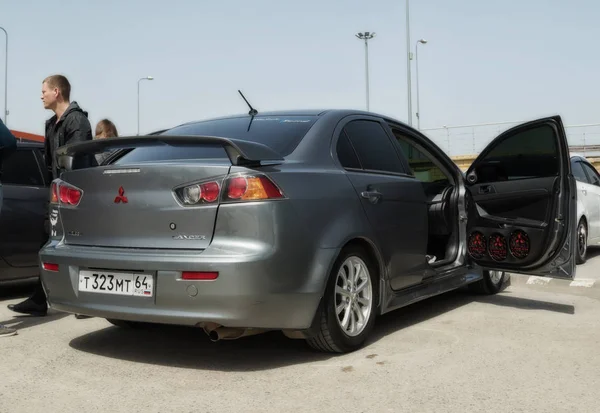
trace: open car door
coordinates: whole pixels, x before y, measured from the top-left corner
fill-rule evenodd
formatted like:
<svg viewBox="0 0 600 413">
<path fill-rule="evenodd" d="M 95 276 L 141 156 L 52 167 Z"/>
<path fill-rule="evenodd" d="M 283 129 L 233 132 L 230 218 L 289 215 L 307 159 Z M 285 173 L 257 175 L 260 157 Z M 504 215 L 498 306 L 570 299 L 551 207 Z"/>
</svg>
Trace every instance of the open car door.
<svg viewBox="0 0 600 413">
<path fill-rule="evenodd" d="M 501 134 L 484 149 L 466 173 L 467 249 L 471 261 L 489 270 L 500 270 L 558 278 L 573 279 L 575 275 L 576 184 L 570 169 L 569 150 L 565 131 L 561 118 L 557 116 L 528 122 L 515 127 Z"/>
</svg>

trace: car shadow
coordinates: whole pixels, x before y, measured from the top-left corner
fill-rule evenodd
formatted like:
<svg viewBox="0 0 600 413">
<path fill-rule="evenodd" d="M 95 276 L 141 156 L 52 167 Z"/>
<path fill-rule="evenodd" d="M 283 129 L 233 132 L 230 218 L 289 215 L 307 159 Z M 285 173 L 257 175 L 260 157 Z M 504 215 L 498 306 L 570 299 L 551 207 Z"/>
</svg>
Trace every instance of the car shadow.
<svg viewBox="0 0 600 413">
<path fill-rule="evenodd" d="M 21 330 L 33 327 L 61 319 L 70 315 L 70 314 L 57 311 L 50 309 L 46 316 L 33 316 L 12 312 L 13 316 L 2 321 L 0 321 L 0 325 L 6 325 Z M 30 296 L 36 285 L 36 281 L 17 281 L 10 283 L 0 283 L 0 305 L 5 305 L 4 301 L 16 299 L 23 300 Z"/>
<path fill-rule="evenodd" d="M 545 301 L 528 299 L 517 297 L 513 297 L 509 295 L 496 295 L 477 299 L 474 301 L 500 306 L 529 310 L 543 310 L 572 315 L 575 315 L 575 307 L 572 305 L 563 304 Z"/>
<path fill-rule="evenodd" d="M 56 321 L 72 315 L 68 313 L 60 312 L 49 310 L 46 316 L 35 316 L 23 315 L 16 313 L 12 318 L 0 321 L 0 325 L 7 325 L 18 330 L 18 331 L 37 326 L 50 322 Z"/>
<path fill-rule="evenodd" d="M 587 255 L 586 259 L 588 261 L 599 256 L 600 256 L 600 246 L 593 245 L 595 246 L 588 246 Z"/>
<path fill-rule="evenodd" d="M 197 328 L 161 325 L 137 329 L 126 329 L 113 326 L 75 338 L 69 343 L 73 349 L 97 355 L 134 362 L 183 368 L 222 371 L 252 371 L 267 370 L 285 366 L 313 362 L 324 361 L 338 356 L 334 354 L 319 353 L 310 349 L 303 340 L 293 340 L 276 331 L 229 341 L 211 342 L 203 331 Z M 494 296 L 478 296 L 463 290 L 456 290 L 406 307 L 381 316 L 378 320 L 370 338 L 367 342 L 367 346 L 410 326 L 432 319 L 474 302 L 524 309 L 546 310 L 568 314 L 574 314 L 574 307 L 566 305 L 511 296 L 509 290 Z"/>
</svg>

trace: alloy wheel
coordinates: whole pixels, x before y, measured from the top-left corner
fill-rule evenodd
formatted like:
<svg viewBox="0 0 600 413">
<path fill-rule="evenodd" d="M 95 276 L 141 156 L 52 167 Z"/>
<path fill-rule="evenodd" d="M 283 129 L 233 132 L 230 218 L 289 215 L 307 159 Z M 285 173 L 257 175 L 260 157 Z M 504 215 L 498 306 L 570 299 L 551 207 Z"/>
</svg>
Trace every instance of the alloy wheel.
<svg viewBox="0 0 600 413">
<path fill-rule="evenodd" d="M 370 273 L 367 266 L 363 260 L 355 256 L 351 256 L 346 259 L 340 267 L 336 277 L 335 292 L 335 300 L 336 318 L 340 327 L 346 335 L 353 337 L 358 336 L 364 330 L 368 323 L 371 316 L 373 295 L 373 290 Z"/>
</svg>

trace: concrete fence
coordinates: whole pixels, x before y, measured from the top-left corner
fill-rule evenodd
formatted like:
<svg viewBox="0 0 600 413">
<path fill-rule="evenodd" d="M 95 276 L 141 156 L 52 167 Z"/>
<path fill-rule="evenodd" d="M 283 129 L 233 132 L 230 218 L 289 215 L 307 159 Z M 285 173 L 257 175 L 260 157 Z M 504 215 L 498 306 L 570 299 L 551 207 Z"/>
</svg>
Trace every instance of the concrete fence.
<svg viewBox="0 0 600 413">
<path fill-rule="evenodd" d="M 464 125 L 451 125 L 433 128 L 423 128 L 421 131 L 451 156 L 455 156 L 459 157 L 463 154 L 472 154 L 481 152 L 488 143 L 495 137 L 504 131 L 523 122 L 524 121 L 510 121 L 506 122 L 499 122 Z M 600 123 L 592 123 L 590 124 L 565 125 L 569 145 L 572 151 L 580 153 L 587 157 L 596 157 L 600 156 Z"/>
<path fill-rule="evenodd" d="M 476 159 L 477 155 L 460 155 L 458 156 L 451 156 L 452 160 L 457 164 L 462 171 L 466 171 L 475 159 Z M 586 158 L 600 173 L 600 157 L 586 157 Z"/>
</svg>

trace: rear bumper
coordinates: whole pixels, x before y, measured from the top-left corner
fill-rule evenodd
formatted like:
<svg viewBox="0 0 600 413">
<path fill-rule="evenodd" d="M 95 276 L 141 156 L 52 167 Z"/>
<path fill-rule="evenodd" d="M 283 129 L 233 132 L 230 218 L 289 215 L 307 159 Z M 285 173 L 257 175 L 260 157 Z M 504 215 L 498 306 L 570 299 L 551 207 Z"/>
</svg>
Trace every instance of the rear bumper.
<svg viewBox="0 0 600 413">
<path fill-rule="evenodd" d="M 51 241 L 40 252 L 40 262 L 51 262 L 59 265 L 58 273 L 40 269 L 42 282 L 51 307 L 57 310 L 105 318 L 193 326 L 208 322 L 230 327 L 239 327 L 277 329 L 307 329 L 311 325 L 324 290 L 329 267 L 338 251 L 334 249 L 319 249 L 311 254 L 293 254 L 299 257 L 288 263 L 290 254 L 279 254 L 272 251 L 264 251 L 253 254 L 233 254 L 223 251 L 185 252 L 69 246 Z M 154 293 L 152 297 L 139 297 L 83 292 L 79 291 L 79 270 L 91 268 L 118 271 L 142 270 L 154 276 Z M 219 275 L 215 281 L 190 281 L 181 279 L 181 271 L 218 271 Z"/>
</svg>

